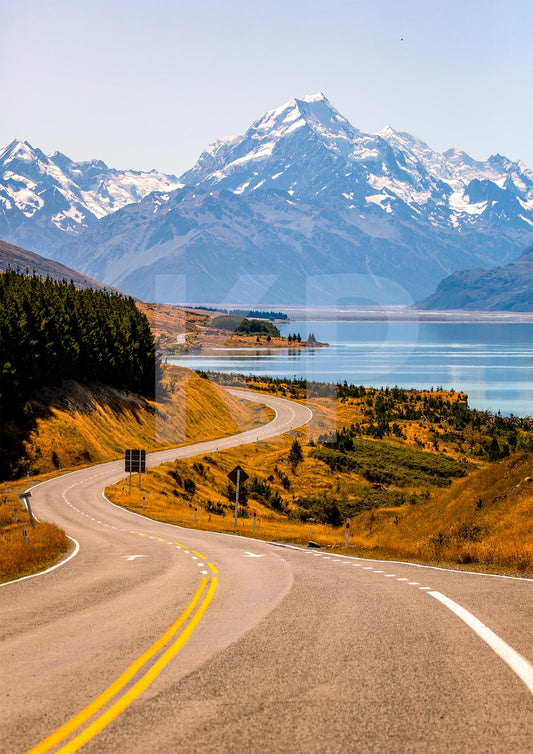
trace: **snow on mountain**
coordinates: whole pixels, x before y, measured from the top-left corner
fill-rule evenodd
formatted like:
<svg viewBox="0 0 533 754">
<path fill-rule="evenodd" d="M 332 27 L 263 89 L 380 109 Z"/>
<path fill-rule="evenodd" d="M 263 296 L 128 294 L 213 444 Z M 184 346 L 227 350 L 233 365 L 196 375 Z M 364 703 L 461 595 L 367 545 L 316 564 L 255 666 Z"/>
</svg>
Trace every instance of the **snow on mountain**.
<svg viewBox="0 0 533 754">
<path fill-rule="evenodd" d="M 108 167 L 104 162 L 97 160 L 76 163 L 60 152 L 48 156 L 25 141 L 15 140 L 0 149 L 0 237 L 17 242 L 34 242 L 44 251 L 50 253 L 65 242 L 65 235 L 77 235 L 84 227 L 132 202 L 137 202 L 153 191 L 172 190 L 180 185 L 175 176 L 170 176 L 154 171 L 149 172 L 119 171 Z"/>
<path fill-rule="evenodd" d="M 180 188 L 151 194 L 93 222 L 57 253 L 60 260 L 136 295 L 168 301 L 176 300 L 242 303 L 309 303 L 320 300 L 354 300 L 371 303 L 409 303 L 430 293 L 441 279 L 458 269 L 503 264 L 533 241 L 533 172 L 521 163 L 496 155 L 479 162 L 457 149 L 438 154 L 420 139 L 388 127 L 373 135 L 358 130 L 332 106 L 322 93 L 287 102 L 255 121 L 243 135 L 220 139 L 205 150 L 191 170 L 180 176 Z M 61 160 L 61 170 L 67 179 L 73 171 Z"/>
</svg>

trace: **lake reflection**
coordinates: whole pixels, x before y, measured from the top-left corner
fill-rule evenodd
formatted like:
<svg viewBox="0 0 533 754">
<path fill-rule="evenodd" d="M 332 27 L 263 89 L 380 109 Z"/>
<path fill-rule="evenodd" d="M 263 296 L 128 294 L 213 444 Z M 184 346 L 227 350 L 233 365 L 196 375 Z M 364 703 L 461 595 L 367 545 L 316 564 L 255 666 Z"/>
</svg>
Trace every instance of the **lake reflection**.
<svg viewBox="0 0 533 754">
<path fill-rule="evenodd" d="M 306 349 L 222 349 L 169 359 L 170 363 L 201 369 L 332 382 L 346 382 L 368 386 L 395 386 L 420 389 L 439 386 L 469 393 L 469 406 L 523 416 L 533 414 L 533 324 L 518 323 L 324 322 L 298 321 L 279 326 L 282 335 L 300 333 L 305 340 L 311 331 L 318 340 L 328 342 L 331 347 Z"/>
</svg>

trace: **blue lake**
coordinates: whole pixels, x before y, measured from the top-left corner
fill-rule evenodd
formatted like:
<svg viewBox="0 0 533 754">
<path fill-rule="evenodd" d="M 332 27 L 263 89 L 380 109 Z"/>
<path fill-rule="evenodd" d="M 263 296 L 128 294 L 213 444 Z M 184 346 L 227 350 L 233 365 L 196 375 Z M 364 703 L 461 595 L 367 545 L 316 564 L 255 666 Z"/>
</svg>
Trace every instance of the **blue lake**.
<svg viewBox="0 0 533 754">
<path fill-rule="evenodd" d="M 311 331 L 318 340 L 331 344 L 328 348 L 302 349 L 218 349 L 169 359 L 170 363 L 197 369 L 281 377 L 294 377 L 327 382 L 344 382 L 373 386 L 398 386 L 406 388 L 426 388 L 439 386 L 468 393 L 470 406 L 510 415 L 533 416 L 533 323 L 500 323 L 450 322 L 446 323 L 333 321 L 291 321 L 278 327 L 284 336 L 296 331 L 305 339 Z"/>
</svg>

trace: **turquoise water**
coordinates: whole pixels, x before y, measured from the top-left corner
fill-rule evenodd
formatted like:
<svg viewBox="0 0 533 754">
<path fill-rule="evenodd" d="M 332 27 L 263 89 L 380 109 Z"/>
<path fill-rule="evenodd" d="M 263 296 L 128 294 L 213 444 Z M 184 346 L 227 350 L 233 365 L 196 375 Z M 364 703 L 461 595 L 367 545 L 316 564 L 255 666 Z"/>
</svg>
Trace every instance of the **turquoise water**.
<svg viewBox="0 0 533 754">
<path fill-rule="evenodd" d="M 331 347 L 310 349 L 225 349 L 169 359 L 173 363 L 192 368 L 249 374 L 304 378 L 317 381 L 354 383 L 369 386 L 398 386 L 406 388 L 426 388 L 439 386 L 469 393 L 469 406 L 519 416 L 533 416 L 533 324 L 515 323 L 474 323 L 354 322 L 294 321 L 280 327 L 282 334 L 300 333 L 305 339 L 311 331 L 318 340 L 328 342 Z"/>
</svg>

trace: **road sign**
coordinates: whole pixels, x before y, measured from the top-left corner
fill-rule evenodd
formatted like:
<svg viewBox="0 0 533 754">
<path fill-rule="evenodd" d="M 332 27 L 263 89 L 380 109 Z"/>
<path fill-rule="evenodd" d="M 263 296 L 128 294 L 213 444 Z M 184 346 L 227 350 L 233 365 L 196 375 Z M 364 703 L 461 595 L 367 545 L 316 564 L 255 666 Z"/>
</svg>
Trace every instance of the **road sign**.
<svg viewBox="0 0 533 754">
<path fill-rule="evenodd" d="M 228 474 L 228 478 L 236 485 L 239 480 L 239 484 L 243 484 L 248 478 L 247 474 L 239 465 Z"/>
<path fill-rule="evenodd" d="M 146 451 L 142 449 L 125 449 L 125 472 L 142 473 L 146 472 Z"/>
<path fill-rule="evenodd" d="M 236 499 L 237 497 L 237 493 L 235 492 L 229 492 L 228 494 L 228 498 L 230 502 L 234 502 L 234 503 L 238 502 L 239 504 L 244 505 L 247 503 L 247 498 L 246 493 L 242 490 L 240 490 L 239 493 L 238 500 Z"/>
</svg>

